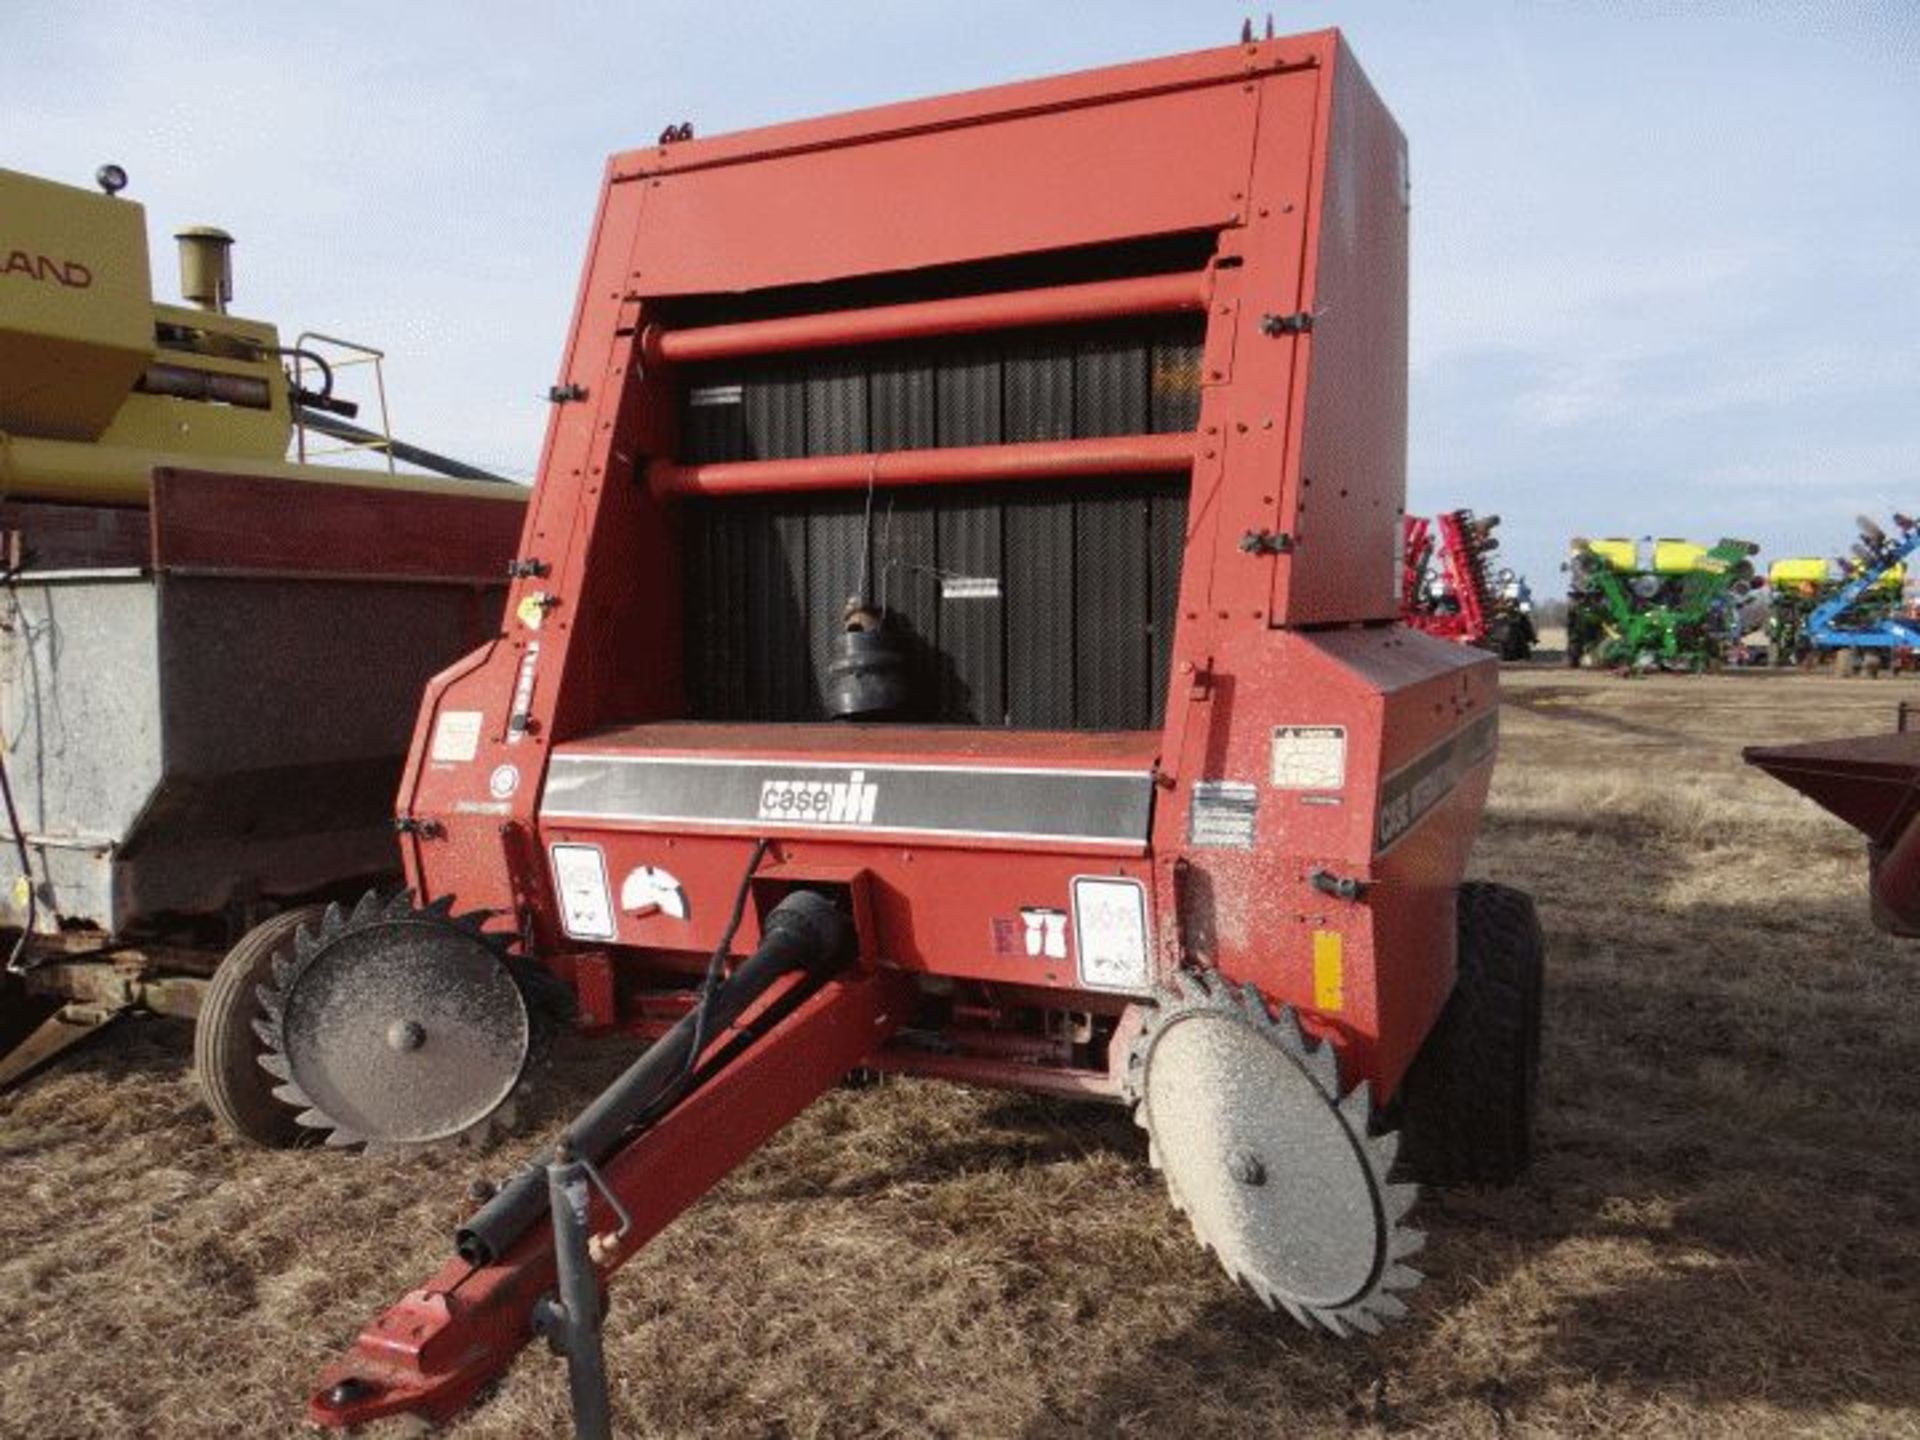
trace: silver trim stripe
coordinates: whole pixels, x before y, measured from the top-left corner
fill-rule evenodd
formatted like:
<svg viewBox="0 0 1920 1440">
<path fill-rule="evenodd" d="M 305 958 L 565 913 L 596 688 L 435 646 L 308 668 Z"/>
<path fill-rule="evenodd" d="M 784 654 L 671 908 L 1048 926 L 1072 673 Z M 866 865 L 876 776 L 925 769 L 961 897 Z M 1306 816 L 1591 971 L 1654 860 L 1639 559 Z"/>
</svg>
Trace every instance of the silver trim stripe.
<svg viewBox="0 0 1920 1440">
<path fill-rule="evenodd" d="M 1153 795 L 1149 772 L 952 765 L 659 757 L 631 754 L 559 753 L 550 762 L 541 808 L 542 819 L 688 827 L 1036 841 L 1140 850 L 1148 843 Z"/>
<path fill-rule="evenodd" d="M 1412 831 L 1426 814 L 1442 801 L 1474 767 L 1492 760 L 1497 747 L 1498 726 L 1497 711 L 1489 711 L 1465 725 L 1415 759 L 1386 776 L 1381 783 L 1375 847 L 1376 854 L 1383 853 Z"/>
</svg>

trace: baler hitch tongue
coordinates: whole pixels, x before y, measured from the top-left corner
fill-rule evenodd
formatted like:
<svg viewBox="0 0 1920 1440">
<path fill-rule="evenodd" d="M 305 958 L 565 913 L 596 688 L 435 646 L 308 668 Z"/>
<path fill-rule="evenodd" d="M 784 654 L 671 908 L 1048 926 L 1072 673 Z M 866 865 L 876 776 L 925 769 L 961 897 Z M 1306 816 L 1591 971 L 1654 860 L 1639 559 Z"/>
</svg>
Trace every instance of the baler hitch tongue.
<svg viewBox="0 0 1920 1440">
<path fill-rule="evenodd" d="M 695 1067 L 698 1037 L 712 1038 L 725 1032 L 784 975 L 799 971 L 818 980 L 844 966 L 854 953 L 854 935 L 850 921 L 828 898 L 801 890 L 784 898 L 767 916 L 760 945 L 733 975 L 651 1047 L 570 1124 L 560 1143 L 595 1165 L 606 1159 L 636 1125 L 655 1120 L 702 1078 Z M 534 1163 L 515 1175 L 456 1233 L 456 1250 L 469 1264 L 486 1265 L 498 1260 L 547 1211 L 546 1167 Z"/>
<path fill-rule="evenodd" d="M 309 1400 L 310 1421 L 339 1429 L 402 1413 L 447 1421 L 506 1369 L 519 1349 L 541 1334 L 563 1337 L 576 1383 L 595 1387 L 580 1286 L 602 1280 L 822 1093 L 878 1050 L 911 1011 L 912 981 L 896 970 L 850 968 L 857 949 L 853 923 L 829 898 L 796 890 L 767 913 L 757 949 L 571 1122 L 553 1151 L 516 1175 L 457 1232 L 457 1257 L 366 1327 L 351 1350 L 322 1375 Z M 575 1251 L 570 1282 L 555 1245 L 549 1157 L 569 1156 L 563 1178 L 602 1189 L 590 1219 L 560 1215 Z"/>
</svg>

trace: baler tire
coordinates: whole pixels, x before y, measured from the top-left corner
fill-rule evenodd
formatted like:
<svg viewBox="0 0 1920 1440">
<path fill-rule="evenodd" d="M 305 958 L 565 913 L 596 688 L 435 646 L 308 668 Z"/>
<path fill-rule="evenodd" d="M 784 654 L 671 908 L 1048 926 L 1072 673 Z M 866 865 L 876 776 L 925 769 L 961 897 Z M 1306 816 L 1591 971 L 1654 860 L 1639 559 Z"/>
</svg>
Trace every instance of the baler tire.
<svg viewBox="0 0 1920 1440">
<path fill-rule="evenodd" d="M 1512 887 L 1468 881 L 1458 891 L 1458 966 L 1454 990 L 1402 1083 L 1395 1107 L 1402 1134 L 1401 1160 L 1408 1177 L 1435 1186 L 1503 1187 L 1517 1179 L 1531 1160 L 1540 1057 L 1545 944 L 1531 896 Z"/>
<path fill-rule="evenodd" d="M 296 1111 L 272 1095 L 274 1080 L 258 1062 L 262 1047 L 252 1025 L 260 1010 L 257 987 L 271 978 L 273 956 L 291 943 L 302 924 L 317 930 L 326 911 L 315 904 L 282 912 L 248 931 L 225 956 L 208 985 L 194 1031 L 195 1070 L 202 1096 L 222 1127 L 243 1140 L 266 1148 L 289 1148 L 313 1137 L 295 1122 Z"/>
</svg>

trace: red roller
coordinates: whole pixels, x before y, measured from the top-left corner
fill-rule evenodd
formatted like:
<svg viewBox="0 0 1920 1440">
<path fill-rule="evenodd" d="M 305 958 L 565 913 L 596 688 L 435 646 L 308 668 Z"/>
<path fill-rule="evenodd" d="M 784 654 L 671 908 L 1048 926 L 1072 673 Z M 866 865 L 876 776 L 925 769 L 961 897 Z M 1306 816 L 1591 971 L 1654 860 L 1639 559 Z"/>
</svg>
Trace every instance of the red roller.
<svg viewBox="0 0 1920 1440">
<path fill-rule="evenodd" d="M 687 466 L 656 462 L 648 474 L 657 494 L 725 496 L 857 488 L 871 484 L 887 486 L 1043 479 L 1083 476 L 1173 472 L 1189 469 L 1194 457 L 1194 435 L 1177 433 L 814 457 L 778 460 L 724 462 Z"/>
<path fill-rule="evenodd" d="M 643 340 L 645 358 L 654 363 L 695 363 L 859 344 L 882 343 L 1129 316 L 1205 310 L 1211 287 L 1211 272 L 1192 272 L 805 315 L 684 330 L 648 329 Z"/>
</svg>

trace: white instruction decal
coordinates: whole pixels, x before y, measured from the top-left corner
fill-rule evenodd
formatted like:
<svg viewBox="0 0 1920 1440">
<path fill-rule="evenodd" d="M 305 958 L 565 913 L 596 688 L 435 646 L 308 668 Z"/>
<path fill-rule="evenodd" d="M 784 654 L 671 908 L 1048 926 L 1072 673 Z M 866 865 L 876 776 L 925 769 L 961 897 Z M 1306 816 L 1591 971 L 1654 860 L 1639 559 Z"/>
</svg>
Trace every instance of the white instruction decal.
<svg viewBox="0 0 1920 1440">
<path fill-rule="evenodd" d="M 552 866 L 561 906 L 563 927 L 569 936 L 579 939 L 608 940 L 615 938 L 614 914 L 604 858 L 599 846 L 556 843 L 550 847 Z"/>
<path fill-rule="evenodd" d="M 483 723 L 482 711 L 444 711 L 438 718 L 430 749 L 430 761 L 440 763 L 469 763 L 476 757 Z"/>
<path fill-rule="evenodd" d="M 1024 907 L 1020 912 L 1024 923 L 1025 949 L 1028 956 L 1065 959 L 1068 953 L 1067 940 L 1068 915 L 1065 911 L 1048 907 Z"/>
<path fill-rule="evenodd" d="M 620 903 L 623 910 L 637 915 L 663 913 L 676 919 L 685 920 L 689 912 L 684 888 L 673 873 L 661 867 L 641 866 L 629 872 L 621 887 Z"/>
<path fill-rule="evenodd" d="M 946 575 L 941 578 L 941 595 L 943 600 L 986 599 L 999 599 L 1003 596 L 999 577 L 986 576 Z"/>
<path fill-rule="evenodd" d="M 1079 876 L 1071 881 L 1073 924 L 1080 982 L 1087 988 L 1142 992 L 1151 987 L 1146 892 L 1142 883 L 1123 877 Z"/>
<path fill-rule="evenodd" d="M 1346 730 L 1344 726 L 1280 726 L 1273 729 L 1271 783 L 1275 788 L 1295 790 L 1339 790 L 1345 786 Z"/>
</svg>

